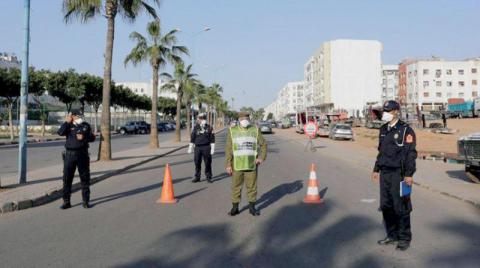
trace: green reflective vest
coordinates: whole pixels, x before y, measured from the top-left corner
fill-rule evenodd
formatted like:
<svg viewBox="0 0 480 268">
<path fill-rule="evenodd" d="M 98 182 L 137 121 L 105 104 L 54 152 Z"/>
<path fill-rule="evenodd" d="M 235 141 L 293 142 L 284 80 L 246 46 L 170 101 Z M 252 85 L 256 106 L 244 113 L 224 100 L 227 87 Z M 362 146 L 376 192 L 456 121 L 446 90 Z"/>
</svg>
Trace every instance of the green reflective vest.
<svg viewBox="0 0 480 268">
<path fill-rule="evenodd" d="M 233 169 L 237 171 L 242 171 L 255 170 L 256 166 L 255 160 L 257 159 L 258 133 L 258 128 L 252 126 L 245 129 L 240 128 L 239 126 L 235 126 L 230 129 L 233 151 Z"/>
</svg>

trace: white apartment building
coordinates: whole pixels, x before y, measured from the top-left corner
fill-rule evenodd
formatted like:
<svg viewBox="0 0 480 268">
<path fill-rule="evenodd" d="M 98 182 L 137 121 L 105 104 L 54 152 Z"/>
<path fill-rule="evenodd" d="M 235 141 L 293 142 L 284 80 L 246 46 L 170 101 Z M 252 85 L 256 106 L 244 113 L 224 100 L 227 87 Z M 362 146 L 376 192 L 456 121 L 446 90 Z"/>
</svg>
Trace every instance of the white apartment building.
<svg viewBox="0 0 480 268">
<path fill-rule="evenodd" d="M 406 94 L 407 104 L 414 105 L 418 104 L 421 109 L 426 111 L 431 110 L 437 110 L 445 108 L 450 98 L 462 98 L 467 101 L 478 97 L 480 89 L 479 83 L 480 79 L 480 58 L 470 59 L 462 61 L 447 61 L 438 58 L 434 58 L 429 60 L 418 60 L 411 63 L 406 66 Z"/>
<path fill-rule="evenodd" d="M 396 100 L 398 99 L 399 77 L 399 70 L 398 65 L 382 65 L 382 103 L 389 100 Z"/>
<path fill-rule="evenodd" d="M 305 110 L 305 91 L 304 93 L 305 85 L 305 81 L 300 81 L 296 82 L 290 82 L 285 85 L 280 91 L 276 100 L 264 108 L 266 117 L 269 113 L 273 114 L 275 119 L 278 120 L 290 115 L 293 115 L 298 112 Z"/>
<path fill-rule="evenodd" d="M 306 85 L 306 102 L 308 106 L 317 106 L 332 103 L 335 109 L 347 110 L 352 115 L 358 110 L 362 110 L 364 106 L 367 102 L 377 102 L 381 101 L 382 91 L 382 66 L 381 59 L 382 45 L 380 42 L 372 40 L 333 40 L 322 44 L 322 45 L 306 63 L 304 69 L 304 74 Z"/>
<path fill-rule="evenodd" d="M 130 88 L 130 90 L 134 93 L 138 95 L 143 95 L 147 96 L 151 98 L 152 94 L 152 83 L 140 82 L 116 82 L 116 84 L 125 86 L 126 87 Z M 159 85 L 158 96 L 176 99 L 176 93 L 161 90 L 161 86 L 163 85 L 162 81 L 159 81 Z"/>
<path fill-rule="evenodd" d="M 15 56 L 10 54 L 4 53 L 0 53 L 0 68 L 7 68 L 7 69 L 11 68 L 15 68 L 20 69 L 21 67 L 21 61 Z"/>
</svg>

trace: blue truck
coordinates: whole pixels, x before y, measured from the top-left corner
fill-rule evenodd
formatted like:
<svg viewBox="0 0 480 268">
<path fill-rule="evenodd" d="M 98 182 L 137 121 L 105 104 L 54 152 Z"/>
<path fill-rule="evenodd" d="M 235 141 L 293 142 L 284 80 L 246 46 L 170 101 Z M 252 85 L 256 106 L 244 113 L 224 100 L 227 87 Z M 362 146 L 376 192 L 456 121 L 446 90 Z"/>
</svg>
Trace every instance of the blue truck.
<svg viewBox="0 0 480 268">
<path fill-rule="evenodd" d="M 466 101 L 462 103 L 448 104 L 448 109 L 447 109 L 449 117 L 452 118 L 465 118 L 476 117 L 478 113 L 475 106 L 476 102 L 474 101 Z"/>
</svg>

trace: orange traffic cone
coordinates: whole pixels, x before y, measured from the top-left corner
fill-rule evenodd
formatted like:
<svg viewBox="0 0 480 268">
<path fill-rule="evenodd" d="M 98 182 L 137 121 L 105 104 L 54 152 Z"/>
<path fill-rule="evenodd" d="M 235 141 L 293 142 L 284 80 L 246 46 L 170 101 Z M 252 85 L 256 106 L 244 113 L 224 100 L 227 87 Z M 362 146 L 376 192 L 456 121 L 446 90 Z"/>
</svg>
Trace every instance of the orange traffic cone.
<svg viewBox="0 0 480 268">
<path fill-rule="evenodd" d="M 315 168 L 315 167 L 314 163 L 311 166 L 309 179 L 308 184 L 307 194 L 303 200 L 304 203 L 322 203 L 323 201 L 320 196 L 319 193 Z"/>
<path fill-rule="evenodd" d="M 167 164 L 165 169 L 165 173 L 163 183 L 161 197 L 155 202 L 158 203 L 171 204 L 179 202 L 178 201 L 178 199 L 175 199 L 174 194 L 171 172 L 169 164 Z"/>
</svg>

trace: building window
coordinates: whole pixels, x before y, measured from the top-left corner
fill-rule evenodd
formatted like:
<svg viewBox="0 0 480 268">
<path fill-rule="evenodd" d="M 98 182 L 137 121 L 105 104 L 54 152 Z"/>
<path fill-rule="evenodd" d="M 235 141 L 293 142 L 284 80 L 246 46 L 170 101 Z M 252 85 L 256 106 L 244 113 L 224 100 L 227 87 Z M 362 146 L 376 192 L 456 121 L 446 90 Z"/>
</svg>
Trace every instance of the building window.
<svg viewBox="0 0 480 268">
<path fill-rule="evenodd" d="M 477 85 L 477 80 L 472 80 L 472 85 Z"/>
<path fill-rule="evenodd" d="M 478 96 L 478 92 L 476 91 L 472 91 L 472 97 L 477 97 Z"/>
<path fill-rule="evenodd" d="M 429 69 L 423 69 L 423 75 L 428 75 L 429 73 Z"/>
<path fill-rule="evenodd" d="M 437 69 L 435 75 L 438 79 L 441 75 L 441 70 L 439 69 Z"/>
<path fill-rule="evenodd" d="M 428 92 L 424 92 L 423 95 L 423 96 L 427 98 L 428 96 L 429 98 L 429 93 Z"/>
<path fill-rule="evenodd" d="M 458 95 L 458 97 L 464 97 L 464 93 L 463 92 L 459 92 Z"/>
<path fill-rule="evenodd" d="M 450 92 L 447 93 L 447 98 L 451 98 L 452 97 L 452 93 Z"/>
<path fill-rule="evenodd" d="M 423 85 L 424 87 L 428 87 L 429 85 L 429 81 L 423 81 Z"/>
<path fill-rule="evenodd" d="M 452 86 L 452 81 L 447 81 L 446 84 L 449 88 L 450 87 Z"/>
<path fill-rule="evenodd" d="M 451 69 L 447 69 L 446 72 L 447 75 L 452 75 L 452 70 Z"/>
<path fill-rule="evenodd" d="M 141 89 L 141 93 L 144 93 L 144 89 L 142 87 Z"/>
<path fill-rule="evenodd" d="M 441 98 L 442 97 L 442 93 L 440 92 L 436 92 L 436 96 L 437 98 Z"/>
<path fill-rule="evenodd" d="M 476 68 L 472 68 L 471 71 L 473 73 L 477 73 L 477 69 Z"/>
<path fill-rule="evenodd" d="M 437 87 L 441 87 L 442 86 L 442 82 L 440 81 L 436 81 L 436 85 Z"/>
<path fill-rule="evenodd" d="M 464 71 L 465 70 L 461 69 L 459 70 L 458 71 L 459 76 L 460 75 L 464 75 Z"/>
<path fill-rule="evenodd" d="M 460 87 L 464 87 L 465 83 L 464 81 L 459 81 L 458 84 Z"/>
</svg>

